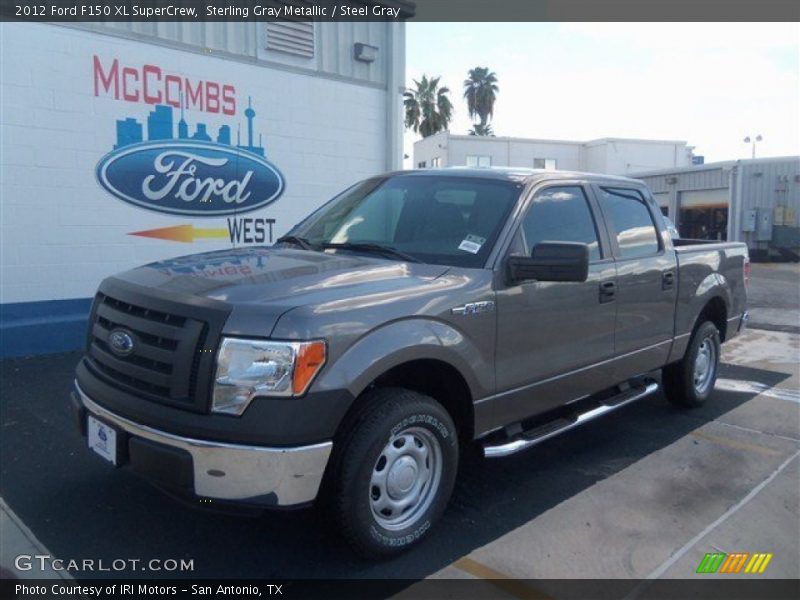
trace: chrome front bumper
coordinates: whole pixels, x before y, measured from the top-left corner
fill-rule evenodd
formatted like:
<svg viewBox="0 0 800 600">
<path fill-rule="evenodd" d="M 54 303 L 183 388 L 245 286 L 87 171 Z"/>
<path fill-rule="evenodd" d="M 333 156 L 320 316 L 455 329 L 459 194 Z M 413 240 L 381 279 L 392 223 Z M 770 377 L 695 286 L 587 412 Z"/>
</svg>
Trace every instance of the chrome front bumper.
<svg viewBox="0 0 800 600">
<path fill-rule="evenodd" d="M 198 497 L 230 501 L 239 501 L 263 504 L 266 497 L 269 505 L 288 506 L 311 502 L 317 495 L 332 447 L 332 442 L 325 442 L 301 447 L 277 448 L 231 444 L 183 437 L 138 424 L 105 409 L 88 397 L 76 383 L 75 387 L 79 401 L 88 412 L 127 434 L 188 452 L 192 456 L 194 492 Z"/>
</svg>

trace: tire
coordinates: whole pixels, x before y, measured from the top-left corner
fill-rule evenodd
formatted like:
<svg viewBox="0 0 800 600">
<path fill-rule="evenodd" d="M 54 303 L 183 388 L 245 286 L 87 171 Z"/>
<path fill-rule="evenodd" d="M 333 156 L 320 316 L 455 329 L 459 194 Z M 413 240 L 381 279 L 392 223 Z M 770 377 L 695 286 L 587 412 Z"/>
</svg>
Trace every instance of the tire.
<svg viewBox="0 0 800 600">
<path fill-rule="evenodd" d="M 711 321 L 705 321 L 697 327 L 690 341 L 683 359 L 664 368 L 662 380 L 666 397 L 674 405 L 685 408 L 699 407 L 704 404 L 713 391 L 718 372 L 720 353 L 720 340 L 719 331 Z"/>
<path fill-rule="evenodd" d="M 363 408 L 350 420 L 337 448 L 335 442 L 329 482 L 329 503 L 341 534 L 357 553 L 366 559 L 379 559 L 400 553 L 420 541 L 442 514 L 452 493 L 458 467 L 459 452 L 457 431 L 448 412 L 434 399 L 412 391 L 396 388 L 380 388 L 370 391 L 363 399 Z"/>
</svg>

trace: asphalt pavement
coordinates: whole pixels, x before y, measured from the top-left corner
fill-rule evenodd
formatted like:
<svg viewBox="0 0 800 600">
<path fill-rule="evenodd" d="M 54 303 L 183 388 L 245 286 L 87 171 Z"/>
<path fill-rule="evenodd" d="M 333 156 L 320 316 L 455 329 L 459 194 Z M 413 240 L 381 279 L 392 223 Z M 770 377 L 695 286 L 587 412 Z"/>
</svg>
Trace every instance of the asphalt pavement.
<svg viewBox="0 0 800 600">
<path fill-rule="evenodd" d="M 724 347 L 723 365 L 711 405 L 679 415 L 676 420 L 690 419 L 695 421 L 678 436 L 571 497 L 437 573 L 435 577 L 452 577 L 458 570 L 476 574 L 476 563 L 506 576 L 520 579 L 601 578 L 625 577 L 634 579 L 727 577 L 695 573 L 706 553 L 722 552 L 773 553 L 772 561 L 762 577 L 797 579 L 800 575 L 800 516 L 798 493 L 800 478 L 800 335 L 752 330 Z M 658 423 L 673 431 L 676 415 L 660 411 L 658 396 L 636 408 L 649 412 L 637 422 L 653 428 Z M 626 432 L 622 439 L 603 442 L 620 447 L 637 434 Z M 638 423 L 626 422 L 619 427 L 636 427 Z M 602 460 L 594 468 L 608 467 Z M 612 414 L 604 425 L 611 428 Z"/>
<path fill-rule="evenodd" d="M 748 303 L 751 319 L 751 327 L 763 329 L 800 333 L 800 263 L 752 263 L 751 268 L 751 283 L 748 293 Z"/>
<path fill-rule="evenodd" d="M 195 577 L 338 578 L 425 578 L 486 546 L 513 539 L 515 544 L 506 548 L 519 561 L 560 569 L 552 573 L 569 573 L 594 549 L 612 555 L 630 551 L 613 533 L 613 523 L 591 519 L 585 505 L 602 489 L 611 503 L 631 514 L 620 516 L 629 535 L 662 535 L 664 525 L 672 525 L 679 534 L 667 546 L 657 545 L 647 567 L 669 554 L 668 548 L 696 532 L 765 477 L 798 444 L 797 417 L 800 404 L 759 394 L 758 389 L 742 391 L 718 390 L 709 405 L 694 411 L 675 410 L 658 394 L 525 453 L 504 459 L 472 460 L 463 466 L 451 507 L 428 541 L 413 551 L 391 561 L 373 564 L 357 560 L 326 526 L 324 516 L 313 510 L 270 513 L 255 519 L 215 514 L 187 507 L 167 497 L 124 469 L 114 469 L 87 450 L 76 430 L 66 402 L 78 353 L 2 362 L 2 472 L 0 492 L 13 511 L 57 558 L 72 559 L 193 559 Z M 728 434 L 716 423 L 747 409 L 751 401 L 776 403 L 773 427 L 783 427 L 768 460 L 763 456 L 737 464 L 752 455 L 734 456 L 713 440 Z M 798 378 L 781 370 L 725 363 L 720 374 L 724 381 L 757 382 L 771 389 Z M 584 530 L 597 532 L 587 538 L 567 536 L 577 547 L 571 563 L 549 561 L 561 533 Z M 681 469 L 692 465 L 692 455 L 707 447 L 720 453 L 717 468 L 682 478 Z M 647 570 L 625 562 L 620 554 L 621 569 L 607 572 L 611 577 L 642 576 Z M 123 571 L 90 575 L 160 577 L 176 573 Z M 650 486 L 666 475 L 650 464 L 665 461 L 668 486 L 660 491 Z M 549 531 L 546 544 L 538 532 L 539 527 Z M 714 438 L 694 434 L 707 428 Z M 790 533 L 798 534 L 796 515 Z M 519 536 L 527 540 L 520 554 Z M 648 505 L 650 495 L 659 501 Z M 636 498 L 640 511 L 631 506 Z"/>
</svg>

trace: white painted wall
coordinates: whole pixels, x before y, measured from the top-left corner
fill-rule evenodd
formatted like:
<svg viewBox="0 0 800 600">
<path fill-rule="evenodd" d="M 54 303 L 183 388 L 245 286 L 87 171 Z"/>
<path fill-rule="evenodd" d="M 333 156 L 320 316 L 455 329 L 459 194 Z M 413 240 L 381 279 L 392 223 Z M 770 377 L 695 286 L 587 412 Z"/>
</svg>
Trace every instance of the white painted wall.
<svg viewBox="0 0 800 600">
<path fill-rule="evenodd" d="M 192 111 L 185 116 L 192 129 L 199 120 L 215 133 L 220 125 L 230 124 L 235 139 L 237 124 L 246 132 L 244 111 L 251 96 L 256 113 L 255 130 L 262 134 L 267 158 L 281 170 L 286 182 L 285 192 L 273 205 L 242 216 L 275 219 L 274 236 L 278 236 L 334 194 L 358 180 L 386 170 L 394 152 L 387 143 L 386 90 L 378 88 L 182 51 L 77 29 L 41 24 L 1 23 L 0 28 L 0 144 L 0 282 L 0 303 L 90 297 L 103 277 L 148 261 L 231 246 L 229 239 L 202 240 L 186 243 L 131 236 L 130 232 L 188 224 L 201 228 L 228 228 L 226 217 L 177 217 L 153 212 L 127 204 L 106 192 L 95 178 L 95 166 L 116 142 L 116 120 L 132 117 L 144 124 L 154 105 L 94 93 L 93 56 L 110 63 L 115 57 L 123 65 L 155 64 L 165 71 L 195 80 L 222 82 L 236 87 L 236 114 L 231 116 Z"/>
<path fill-rule="evenodd" d="M 576 171 L 581 170 L 581 161 L 582 145 L 579 143 L 538 141 L 534 142 L 516 141 L 512 138 L 508 143 L 510 154 L 509 165 L 521 167 L 534 168 L 534 158 L 555 159 L 557 170 L 571 170 Z"/>
<path fill-rule="evenodd" d="M 621 175 L 653 168 L 664 168 L 686 166 L 690 163 L 689 152 L 685 142 L 645 140 L 606 139 L 584 142 L 497 137 L 483 137 L 452 135 L 445 131 L 414 143 L 413 167 L 424 161 L 429 168 L 432 159 L 437 156 L 442 158 L 443 166 L 464 166 L 468 155 L 491 156 L 491 166 L 534 168 L 534 158 L 555 159 L 559 170 L 581 171 Z"/>
<path fill-rule="evenodd" d="M 684 142 L 638 140 L 611 140 L 600 140 L 587 143 L 586 166 L 586 171 L 622 175 L 655 169 L 690 166 L 690 155 Z"/>
<path fill-rule="evenodd" d="M 603 144 L 588 144 L 584 147 L 582 168 L 589 172 L 605 173 L 607 166 L 607 146 Z"/>
<path fill-rule="evenodd" d="M 444 131 L 419 140 L 414 143 L 412 168 L 418 168 L 418 164 L 423 161 L 425 162 L 425 167 L 430 168 L 434 158 L 440 158 L 442 163 L 441 167 L 454 166 L 459 166 L 450 162 L 447 147 L 450 136 L 448 132 Z"/>
<path fill-rule="evenodd" d="M 426 161 L 426 167 L 431 167 L 433 157 L 440 157 L 444 166 L 465 166 L 469 155 L 491 156 L 491 166 L 508 166 L 534 168 L 534 158 L 556 158 L 558 168 L 564 170 L 580 170 L 582 144 L 566 142 L 533 141 L 502 137 L 483 137 L 451 135 L 447 132 L 441 132 L 418 141 L 414 144 L 414 168 L 422 161 Z"/>
</svg>

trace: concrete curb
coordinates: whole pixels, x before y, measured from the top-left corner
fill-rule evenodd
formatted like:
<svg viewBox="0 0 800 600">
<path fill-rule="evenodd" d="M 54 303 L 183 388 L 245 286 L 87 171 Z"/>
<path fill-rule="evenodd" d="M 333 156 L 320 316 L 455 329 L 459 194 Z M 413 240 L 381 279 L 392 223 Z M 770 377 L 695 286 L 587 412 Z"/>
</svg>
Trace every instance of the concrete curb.
<svg viewBox="0 0 800 600">
<path fill-rule="evenodd" d="M 30 570 L 17 570 L 15 563 L 16 557 L 23 555 L 46 555 L 52 558 L 52 554 L 35 536 L 31 531 L 6 503 L 4 499 L 0 496 L 0 569 L 3 578 L 34 579 L 61 579 L 67 581 L 73 581 L 73 577 L 65 570 L 55 570 L 50 566 L 42 569 L 38 561 L 32 561 Z"/>
</svg>

